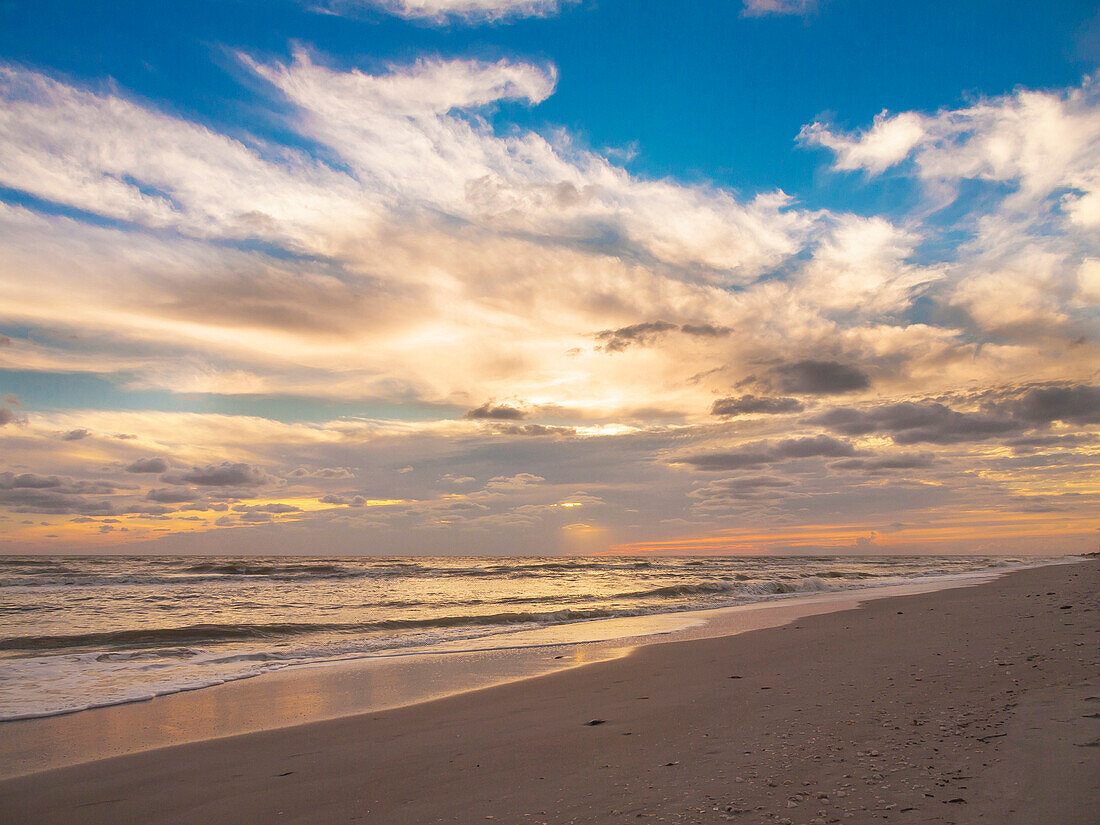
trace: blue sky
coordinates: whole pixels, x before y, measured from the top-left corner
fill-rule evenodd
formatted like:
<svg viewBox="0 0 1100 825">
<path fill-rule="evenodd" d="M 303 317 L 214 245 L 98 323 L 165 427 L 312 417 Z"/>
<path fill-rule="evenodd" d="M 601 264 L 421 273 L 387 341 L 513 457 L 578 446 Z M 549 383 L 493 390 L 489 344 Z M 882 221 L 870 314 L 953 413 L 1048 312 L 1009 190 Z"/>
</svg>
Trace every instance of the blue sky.
<svg viewBox="0 0 1100 825">
<path fill-rule="evenodd" d="M 0 532 L 16 550 L 140 546 L 155 550 L 215 551 L 283 543 L 289 552 L 326 542 L 342 553 L 375 546 L 386 552 L 833 549 L 976 550 L 1088 547 L 1094 536 L 1096 450 L 1100 199 L 1100 13 L 1088 2 L 865 2 L 861 0 L 330 0 L 88 4 L 46 0 L 0 4 L 0 379 Z M 299 509 L 260 526 L 236 523 L 223 504 L 280 501 Z M 243 468 L 237 487 L 184 482 L 225 464 Z M 157 457 L 162 478 L 126 469 Z"/>
<path fill-rule="evenodd" d="M 1068 87 L 1097 67 L 1097 11 L 1091 2 L 1033 3 L 1025 0 L 947 1 L 901 4 L 856 0 L 830 0 L 811 13 L 746 17 L 736 0 L 698 0 L 692 3 L 627 0 L 576 3 L 557 16 L 490 25 L 432 25 L 402 20 L 368 8 L 350 18 L 316 13 L 294 0 L 83 4 L 60 0 L 33 3 L 6 3 L 0 11 L 0 52 L 7 59 L 90 83 L 112 79 L 130 92 L 209 123 L 271 134 L 267 110 L 256 111 L 254 86 L 244 83 L 227 49 L 286 59 L 293 43 L 310 44 L 336 65 L 371 67 L 432 54 L 448 57 L 517 58 L 554 63 L 560 73 L 555 95 L 535 108 L 509 107 L 505 121 L 542 128 L 564 126 L 595 147 L 635 147 L 638 155 L 629 168 L 646 175 L 708 181 L 752 193 L 779 187 L 817 205 L 834 206 L 841 199 L 875 196 L 815 175 L 822 162 L 813 152 L 793 150 L 800 126 L 823 116 L 849 128 L 867 123 L 877 112 L 950 108 L 980 96 L 996 96 L 1018 88 Z"/>
</svg>

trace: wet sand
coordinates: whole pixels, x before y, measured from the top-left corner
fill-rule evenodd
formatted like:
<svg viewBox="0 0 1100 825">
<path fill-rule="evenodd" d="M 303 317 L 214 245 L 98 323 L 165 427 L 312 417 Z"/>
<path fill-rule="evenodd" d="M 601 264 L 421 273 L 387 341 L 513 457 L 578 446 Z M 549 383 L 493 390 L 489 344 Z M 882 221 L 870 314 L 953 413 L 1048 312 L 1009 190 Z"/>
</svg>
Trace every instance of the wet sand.
<svg viewBox="0 0 1100 825">
<path fill-rule="evenodd" d="M 981 586 L 875 600 L 859 609 L 797 618 L 793 624 L 731 636 L 643 646 L 625 657 L 407 707 L 153 750 L 0 781 L 0 822 L 25 823 L 408 823 L 501 821 L 510 823 L 697 822 L 793 823 L 872 822 L 1093 824 L 1100 796 L 1100 561 L 1023 570 Z"/>
</svg>

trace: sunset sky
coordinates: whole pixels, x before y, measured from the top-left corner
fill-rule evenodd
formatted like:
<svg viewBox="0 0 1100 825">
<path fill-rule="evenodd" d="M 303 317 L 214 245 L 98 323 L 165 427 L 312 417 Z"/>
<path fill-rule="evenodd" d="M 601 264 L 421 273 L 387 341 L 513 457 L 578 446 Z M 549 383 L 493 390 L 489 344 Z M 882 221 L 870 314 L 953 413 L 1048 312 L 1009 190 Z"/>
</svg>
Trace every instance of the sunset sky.
<svg viewBox="0 0 1100 825">
<path fill-rule="evenodd" d="M 1100 14 L 1088 0 L 928 0 L 258 0 L 80 3 L 40 0 L 0 5 L 0 552 L 472 554 L 627 553 L 1059 553 L 1097 550 L 1100 526 Z"/>
</svg>

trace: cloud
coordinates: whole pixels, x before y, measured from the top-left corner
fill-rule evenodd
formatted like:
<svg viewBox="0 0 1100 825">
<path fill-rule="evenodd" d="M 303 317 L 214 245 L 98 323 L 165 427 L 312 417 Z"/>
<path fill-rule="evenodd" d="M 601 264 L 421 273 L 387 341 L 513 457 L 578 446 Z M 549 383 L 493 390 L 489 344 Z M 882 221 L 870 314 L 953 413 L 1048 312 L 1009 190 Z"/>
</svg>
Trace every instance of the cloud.
<svg viewBox="0 0 1100 825">
<path fill-rule="evenodd" d="M 150 457 L 146 458 L 138 459 L 126 466 L 125 470 L 129 473 L 165 473 L 168 469 L 168 464 L 166 460 L 160 457 Z"/>
<path fill-rule="evenodd" d="M 932 402 L 904 402 L 861 409 L 849 407 L 837 407 L 813 418 L 812 422 L 850 436 L 877 433 L 887 433 L 895 443 L 904 444 L 926 443 L 949 444 L 983 440 L 1013 434 L 1029 428 L 1028 424 L 1006 416 L 958 412 L 940 403 Z"/>
<path fill-rule="evenodd" d="M 632 346 L 648 346 L 656 339 L 669 332 L 679 331 L 687 335 L 702 338 L 718 338 L 726 336 L 733 332 L 730 328 L 707 323 L 679 325 L 659 320 L 630 325 L 616 329 L 608 329 L 595 333 L 594 337 L 601 345 L 597 348 L 607 352 L 620 352 Z"/>
<path fill-rule="evenodd" d="M 1015 416 L 1026 421 L 1040 423 L 1049 423 L 1055 421 L 1078 424 L 1093 424 L 1100 423 L 1100 387 L 1083 385 L 1075 386 L 1047 387 L 1030 389 L 1017 399 L 1008 405 L 1008 410 Z"/>
<path fill-rule="evenodd" d="M 177 509 L 160 504 L 130 504 L 120 509 L 119 512 L 125 514 L 156 516 L 163 516 L 176 511 Z"/>
<path fill-rule="evenodd" d="M 712 511 L 734 508 L 746 502 L 763 501 L 774 501 L 789 495 L 788 489 L 795 486 L 794 481 L 774 476 L 742 476 L 731 478 L 714 480 L 690 491 L 686 496 L 693 501 L 695 510 Z"/>
<path fill-rule="evenodd" d="M 320 0 L 313 7 L 335 14 L 357 14 L 366 9 L 377 9 L 402 18 L 436 24 L 456 22 L 471 25 L 482 23 L 498 23 L 523 18 L 549 17 L 559 13 L 564 6 L 577 0 Z"/>
<path fill-rule="evenodd" d="M 0 505 L 10 507 L 12 511 L 20 513 L 107 515 L 114 513 L 114 509 L 110 502 L 90 500 L 80 495 L 56 489 L 25 487 L 6 488 L 0 485 Z"/>
<path fill-rule="evenodd" d="M 595 339 L 600 342 L 603 350 L 609 352 L 620 352 L 633 345 L 646 345 L 656 337 L 671 330 L 679 329 L 677 325 L 663 321 L 653 321 L 628 326 L 617 329 L 602 330 L 594 335 Z"/>
<path fill-rule="evenodd" d="M 26 325 L 86 332 L 79 347 L 24 342 L 19 356 L 46 371 L 126 372 L 136 383 L 178 392 L 274 394 L 455 404 L 471 397 L 527 395 L 527 388 L 556 387 L 555 403 L 583 401 L 588 409 L 610 384 L 625 385 L 626 365 L 591 366 L 565 354 L 585 343 L 584 329 L 622 329 L 664 315 L 684 319 L 679 333 L 718 352 L 742 318 L 754 317 L 753 308 L 720 287 L 753 282 L 802 249 L 819 219 L 776 191 L 745 202 L 726 190 L 638 178 L 559 131 L 548 135 L 492 125 L 486 107 L 539 103 L 555 89 L 555 69 L 530 63 L 426 60 L 369 73 L 333 70 L 300 51 L 289 64 L 243 63 L 271 84 L 269 92 L 289 112 L 287 126 L 333 163 L 242 136 L 234 139 L 127 99 L 13 68 L 6 69 L 0 130 L 19 151 L 0 158 L 0 183 L 40 198 L 135 224 L 134 228 L 100 226 L 0 205 L 0 301 Z M 623 407 L 664 403 L 653 393 L 677 371 L 676 341 L 653 369 L 634 373 Z M 139 136 L 180 151 L 150 154 Z M 289 255 L 238 248 L 257 240 Z M 42 286 L 29 296 L 16 272 Z M 121 277 L 134 287 L 123 294 L 114 287 Z M 147 233 L 141 228 L 168 228 L 179 234 Z M 563 372 L 580 375 L 577 381 L 558 380 Z"/>
<path fill-rule="evenodd" d="M 537 424 L 527 424 L 525 425 L 507 425 L 496 428 L 498 432 L 509 435 L 528 436 L 546 436 L 550 435 L 563 436 L 575 435 L 577 432 L 577 428 Z"/>
<path fill-rule="evenodd" d="M 273 516 L 270 512 L 262 511 L 249 511 L 238 515 L 239 521 L 247 523 L 264 523 L 273 521 Z"/>
<path fill-rule="evenodd" d="M 860 369 L 852 365 L 831 361 L 803 360 L 774 367 L 771 372 L 779 389 L 785 392 L 812 395 L 829 395 L 846 393 L 868 388 L 871 383 L 869 377 Z"/>
<path fill-rule="evenodd" d="M 927 291 L 928 286 L 946 278 L 944 266 L 918 266 L 910 261 L 922 236 L 908 229 L 901 228 L 880 217 L 845 216 L 837 216 L 811 258 L 795 273 L 801 298 L 825 313 L 868 316 L 873 317 L 898 313 L 909 307 L 915 296 Z"/>
<path fill-rule="evenodd" d="M 20 419 L 10 408 L 4 407 L 0 407 L 0 426 L 5 426 L 5 425 L 18 422 Z"/>
<path fill-rule="evenodd" d="M 172 471 L 163 475 L 162 480 L 175 485 L 191 484 L 219 487 L 240 486 L 258 486 L 272 482 L 274 478 L 261 469 L 242 462 L 222 462 L 218 464 L 210 464 L 203 467 L 195 467 L 185 471 Z"/>
<path fill-rule="evenodd" d="M 362 495 L 354 493 L 345 493 L 341 494 L 328 494 L 323 496 L 318 499 L 321 503 L 337 505 L 357 506 L 361 506 L 366 503 L 366 499 Z"/>
<path fill-rule="evenodd" d="M 301 512 L 301 508 L 297 506 L 284 503 L 268 503 L 259 505 L 234 505 L 232 509 L 236 512 L 249 513 L 260 513 L 281 514 L 296 513 Z"/>
<path fill-rule="evenodd" d="M 69 441 L 81 440 L 88 437 L 90 435 L 90 431 L 84 428 L 77 429 L 71 430 L 61 436 L 62 440 Z"/>
<path fill-rule="evenodd" d="M 739 397 L 729 397 L 716 400 L 711 407 L 712 415 L 729 416 L 737 416 L 749 414 L 782 414 L 802 411 L 805 407 L 798 399 L 787 397 L 759 397 L 751 394 L 747 394 Z"/>
<path fill-rule="evenodd" d="M 7 393 L 0 397 L 0 400 L 15 407 L 22 407 L 23 405 L 16 394 L 12 393 Z M 10 344 L 10 339 L 5 339 L 5 340 Z M 0 341 L 0 346 L 2 346 L 4 342 Z M 4 336 L 0 336 L 1 339 Z"/>
<path fill-rule="evenodd" d="M 8 488 L 44 496 L 32 506 L 104 509 L 163 519 L 173 508 L 145 498 L 148 483 L 113 494 L 71 479 L 108 473 L 134 484 L 135 457 L 164 454 L 162 495 L 251 502 L 259 486 L 292 483 L 295 496 L 328 504 L 365 504 L 364 491 L 342 491 L 344 478 L 381 471 L 400 507 L 345 510 L 295 516 L 351 550 L 376 537 L 385 549 L 510 551 L 504 531 L 553 521 L 553 505 L 577 489 L 599 489 L 607 537 L 662 529 L 705 501 L 690 492 L 727 480 L 707 501 L 797 522 L 864 509 L 869 487 L 916 524 L 920 502 L 950 500 L 952 514 L 989 505 L 1009 486 L 1080 484 L 1086 471 L 1064 458 L 1079 443 L 1009 444 L 1013 450 L 935 450 L 935 466 L 923 454 L 867 455 L 839 436 L 931 444 L 1073 435 L 1093 422 L 1098 240 L 1090 231 L 1090 103 L 1073 100 L 1075 90 L 1000 98 L 945 112 L 886 114 L 853 135 L 826 126 L 838 165 L 918 182 L 915 211 L 886 218 L 810 210 L 780 191 L 747 200 L 728 189 L 640 177 L 564 130 L 532 131 L 511 113 L 553 95 L 558 73 L 551 65 L 511 60 L 423 60 L 366 70 L 332 68 L 323 56 L 300 53 L 284 64 L 242 59 L 269 97 L 287 146 L 186 120 L 108 85 L 80 86 L 9 66 L 0 83 L 0 141 L 16 149 L 0 158 L 0 182 L 32 207 L 0 203 L 0 305 L 5 327 L 32 331 L 0 346 L 0 368 L 103 375 L 119 389 L 278 397 L 316 404 L 308 420 L 291 425 L 255 417 L 97 410 L 39 411 L 25 427 L 5 429 L 4 466 L 28 468 L 59 486 Z M 463 537 L 450 476 L 492 480 L 461 489 L 482 521 L 478 542 Z M 792 413 L 826 414 L 839 397 L 847 402 L 825 425 L 832 438 L 789 439 Z M 869 474 L 894 472 L 915 483 L 927 469 L 936 490 L 910 500 Z M 57 437 L 79 429 L 134 438 L 96 438 L 94 458 Z M 989 155 L 977 172 L 947 168 L 956 151 Z M 947 230 L 928 216 L 957 195 L 960 218 Z M 728 480 L 683 467 L 753 473 L 759 482 Z M 956 114 L 973 129 L 936 143 Z M 1000 138 L 1020 161 L 1017 172 L 999 165 Z M 565 549 L 530 529 L 533 550 Z M 1020 451 L 1043 451 L 1022 476 Z M 1007 375 L 1032 384 L 995 393 Z M 226 547 L 213 533 L 194 547 Z M 1065 126 L 1065 147 L 1045 136 Z M 1019 464 L 993 467 L 993 452 Z M 1016 110 L 1020 135 L 1006 127 Z"/>
<path fill-rule="evenodd" d="M 520 420 L 527 417 L 527 413 L 522 409 L 505 405 L 494 406 L 488 401 L 481 406 L 466 412 L 463 417 L 468 419 L 479 420 Z"/>
<path fill-rule="evenodd" d="M 111 484 L 96 480 L 75 480 L 69 477 L 31 473 L 20 473 L 0 472 L 0 506 L 10 507 L 14 512 L 56 514 L 108 515 L 115 509 L 110 501 L 89 499 L 85 496 L 115 492 Z"/>
<path fill-rule="evenodd" d="M 922 469 L 933 466 L 935 460 L 932 456 L 925 454 L 903 454 L 903 455 L 866 458 L 851 458 L 834 462 L 829 465 L 831 469 L 854 470 L 860 470 L 868 472 L 876 472 L 894 470 Z"/>
<path fill-rule="evenodd" d="M 520 491 L 545 482 L 546 478 L 530 473 L 523 472 L 508 476 L 500 476 L 492 478 L 486 485 L 485 490 L 491 493 L 498 493 Z"/>
<path fill-rule="evenodd" d="M 735 451 L 694 455 L 679 459 L 674 463 L 683 463 L 691 465 L 698 469 L 710 471 L 722 471 L 746 468 L 793 459 L 816 457 L 856 456 L 856 449 L 848 442 L 822 435 L 818 436 L 781 440 L 776 444 L 762 443 L 752 444 Z"/>
<path fill-rule="evenodd" d="M 0 473 L 0 489 L 28 488 L 33 489 L 58 488 L 62 486 L 62 480 L 57 476 L 43 476 L 31 473 L 14 474 L 10 472 Z"/>
<path fill-rule="evenodd" d="M 1088 433 L 1073 433 L 1064 435 L 1040 435 L 1009 439 L 1004 443 L 1011 447 L 1018 453 L 1025 453 L 1048 449 L 1070 449 L 1080 446 L 1095 443 L 1100 439 L 1100 435 Z"/>
<path fill-rule="evenodd" d="M 182 489 L 178 487 L 168 487 L 166 488 L 154 488 L 147 491 L 146 496 L 148 500 L 164 504 L 173 503 L 194 502 L 200 499 L 202 495 L 192 488 Z"/>
<path fill-rule="evenodd" d="M 818 6 L 818 0 L 743 0 L 743 15 L 749 17 L 771 15 L 807 15 L 816 11 Z"/>
<path fill-rule="evenodd" d="M 320 479 L 345 479 L 354 477 L 356 474 L 347 468 L 341 467 L 327 467 L 311 469 L 304 467 L 299 467 L 288 474 L 288 478 L 303 479 L 301 478 Z"/>
<path fill-rule="evenodd" d="M 1058 205 L 1071 222 L 1083 227 L 1100 225 L 1100 176 L 1097 171 L 1100 152 L 1100 110 L 1096 105 L 1100 87 L 1089 77 L 1078 87 L 1062 92 L 1044 92 L 1020 89 L 1008 95 L 980 100 L 972 106 L 925 115 L 912 112 L 877 116 L 870 130 L 844 134 L 818 122 L 804 128 L 800 136 L 804 143 L 820 145 L 835 152 L 835 169 L 863 169 L 876 175 L 911 158 L 918 178 L 934 188 L 949 202 L 957 192 L 957 181 L 1012 182 L 1016 190 L 1004 196 L 1004 202 L 1013 209 L 1028 210 L 1045 201 Z"/>
<path fill-rule="evenodd" d="M 857 135 L 847 135 L 833 131 L 830 127 L 817 122 L 802 128 L 798 139 L 806 145 L 819 145 L 832 151 L 836 157 L 833 166 L 839 170 L 853 170 L 862 169 L 874 173 L 880 173 L 906 159 L 926 136 L 926 118 L 912 111 L 891 117 L 885 111 L 875 116 L 872 127 Z"/>
<path fill-rule="evenodd" d="M 707 338 L 714 338 L 725 337 L 731 333 L 732 329 L 728 327 L 715 325 L 707 323 L 701 324 L 682 324 L 679 330 L 683 333 L 692 336 Z"/>
</svg>

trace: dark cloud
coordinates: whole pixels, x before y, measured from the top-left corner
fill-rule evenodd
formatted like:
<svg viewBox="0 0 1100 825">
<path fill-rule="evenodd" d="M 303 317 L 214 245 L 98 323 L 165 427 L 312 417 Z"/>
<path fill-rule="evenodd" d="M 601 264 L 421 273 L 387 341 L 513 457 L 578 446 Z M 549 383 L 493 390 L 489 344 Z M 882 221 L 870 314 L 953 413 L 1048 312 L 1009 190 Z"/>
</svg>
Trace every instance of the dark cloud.
<svg viewBox="0 0 1100 825">
<path fill-rule="evenodd" d="M 487 402 L 481 406 L 465 413 L 464 418 L 478 420 L 523 420 L 527 414 L 521 409 L 505 405 L 493 406 L 491 402 Z"/>
<path fill-rule="evenodd" d="M 161 504 L 134 504 L 127 506 L 121 510 L 122 513 L 129 514 L 160 516 L 175 512 L 175 508 L 165 506 Z"/>
<path fill-rule="evenodd" d="M 37 487 L 0 487 L 0 505 L 10 506 L 15 512 L 26 513 L 98 515 L 111 515 L 114 511 L 110 502 L 90 500 L 62 489 Z"/>
<path fill-rule="evenodd" d="M 856 450 L 850 443 L 824 435 L 794 439 L 789 439 L 779 442 L 776 452 L 779 457 L 786 458 L 851 456 L 856 454 Z"/>
<path fill-rule="evenodd" d="M 260 505 L 234 505 L 232 509 L 237 512 L 248 513 L 260 513 L 281 514 L 301 512 L 301 508 L 297 506 L 283 503 L 269 503 Z"/>
<path fill-rule="evenodd" d="M 1017 418 L 1036 423 L 1050 423 L 1054 421 L 1081 424 L 1100 423 L 1100 387 L 1083 385 L 1075 386 L 1049 387 L 1031 389 L 1014 401 L 1007 405 L 1007 410 Z"/>
<path fill-rule="evenodd" d="M 525 425 L 506 425 L 498 428 L 498 432 L 509 435 L 532 436 L 561 435 L 574 435 L 576 432 L 575 428 L 560 426 L 552 426 L 537 424 L 527 424 Z"/>
<path fill-rule="evenodd" d="M 298 467 L 289 474 L 290 478 L 338 479 L 345 479 L 354 477 L 354 473 L 347 469 L 342 467 L 334 468 L 321 468 L 310 470 L 304 467 Z"/>
<path fill-rule="evenodd" d="M 0 397 L 0 401 L 2 401 L 15 407 L 23 407 L 22 403 L 16 394 L 12 393 L 7 393 Z"/>
<path fill-rule="evenodd" d="M 346 493 L 344 494 L 332 494 L 326 495 L 318 499 L 321 503 L 336 505 L 359 506 L 365 504 L 366 500 L 363 496 L 353 493 Z"/>
<path fill-rule="evenodd" d="M 68 477 L 64 478 L 52 475 L 46 476 L 31 473 L 15 474 L 8 472 L 0 474 L 0 490 L 9 489 L 49 489 L 61 494 L 81 495 L 88 494 L 108 494 L 114 492 L 116 487 L 109 482 L 98 480 L 81 480 L 75 481 Z"/>
<path fill-rule="evenodd" d="M 62 480 L 57 476 L 43 476 L 31 473 L 25 473 L 17 475 L 9 472 L 0 473 L 0 489 L 25 488 L 41 489 L 48 488 L 58 488 L 62 486 Z"/>
<path fill-rule="evenodd" d="M 679 328 L 676 324 L 658 320 L 656 321 L 636 324 L 616 329 L 609 329 L 595 333 L 594 337 L 601 344 L 599 348 L 606 352 L 620 352 L 633 345 L 646 345 L 654 338 Z"/>
<path fill-rule="evenodd" d="M 778 366 L 772 369 L 771 373 L 779 389 L 787 393 L 814 395 L 828 395 L 845 393 L 868 388 L 871 383 L 869 377 L 857 367 L 833 361 L 804 360 Z"/>
<path fill-rule="evenodd" d="M 720 471 L 739 469 L 791 459 L 815 457 L 843 457 L 856 455 L 856 449 L 849 443 L 826 435 L 812 437 L 783 440 L 774 445 L 764 444 L 757 444 L 741 450 L 729 452 L 697 455 L 681 459 L 679 463 L 687 463 L 701 470 Z"/>
<path fill-rule="evenodd" d="M 762 465 L 777 460 L 770 452 L 742 450 L 744 451 L 695 455 L 682 459 L 679 463 L 689 464 L 699 469 L 711 471 L 722 471 L 738 469 Z"/>
<path fill-rule="evenodd" d="M 97 480 L 69 480 L 63 486 L 65 492 L 81 494 L 109 494 L 115 492 L 117 488 L 115 484 L 107 481 Z"/>
<path fill-rule="evenodd" d="M 219 503 L 202 502 L 198 503 L 186 504 L 177 509 L 181 512 L 184 511 L 198 511 L 205 512 L 209 511 L 218 512 L 224 512 L 229 509 L 229 505 L 225 503 Z"/>
<path fill-rule="evenodd" d="M 238 486 L 259 486 L 275 480 L 263 470 L 245 463 L 222 462 L 218 464 L 211 464 L 204 467 L 194 467 L 186 471 L 174 471 L 163 475 L 161 479 L 167 483 L 179 485 L 188 484 L 219 487 Z"/>
<path fill-rule="evenodd" d="M 268 512 L 258 511 L 249 511 L 251 512 L 240 513 L 239 518 L 242 522 L 255 523 L 262 523 L 271 522 L 273 519 L 272 514 Z"/>
<path fill-rule="evenodd" d="M 919 402 L 904 402 L 865 409 L 846 407 L 835 408 L 814 418 L 813 422 L 847 435 L 861 435 L 873 433 L 887 433 L 897 444 L 935 443 L 948 444 L 983 440 L 1028 429 L 1028 424 L 1009 417 L 978 413 L 963 413 L 955 411 L 940 403 Z"/>
<path fill-rule="evenodd" d="M 716 400 L 712 406 L 711 411 L 712 415 L 729 416 L 735 416 L 749 414 L 779 414 L 802 411 L 805 407 L 798 399 L 787 397 L 759 397 L 749 394 L 738 397 L 729 397 Z"/>
<path fill-rule="evenodd" d="M 1007 440 L 1005 444 L 1013 448 L 1017 453 L 1030 452 L 1052 448 L 1072 448 L 1081 445 L 1095 443 L 1098 436 L 1087 433 L 1072 433 L 1061 435 L 1047 435 L 1023 437 Z"/>
<path fill-rule="evenodd" d="M 670 332 L 679 331 L 684 334 L 696 337 L 714 338 L 727 336 L 732 332 L 731 328 L 704 323 L 679 325 L 660 320 L 611 329 L 603 330 L 594 334 L 594 338 L 600 343 L 599 349 L 606 352 L 620 352 L 632 346 L 647 346 L 657 338 Z"/>
<path fill-rule="evenodd" d="M 2 426 L 16 422 L 20 420 L 18 416 L 10 408 L 4 407 L 0 407 L 0 426 Z"/>
<path fill-rule="evenodd" d="M 792 481 L 774 476 L 743 476 L 713 481 L 688 493 L 689 498 L 713 503 L 730 500 L 738 501 L 755 500 L 762 498 L 774 497 L 786 488 L 794 486 Z"/>
<path fill-rule="evenodd" d="M 164 458 L 157 457 L 150 457 L 136 460 L 125 468 L 128 473 L 162 473 L 168 471 L 168 465 Z"/>
<path fill-rule="evenodd" d="M 928 455 L 907 454 L 895 456 L 844 459 L 830 464 L 830 468 L 846 470 L 860 470 L 870 472 L 926 468 L 931 466 L 935 463 L 933 457 Z"/>
<path fill-rule="evenodd" d="M 169 488 L 158 488 L 150 489 L 146 495 L 147 500 L 163 503 L 175 503 L 192 502 L 198 499 L 199 495 L 197 491 L 190 489 Z"/>
<path fill-rule="evenodd" d="M 681 332 L 685 334 L 700 337 L 724 337 L 728 335 L 732 332 L 732 328 L 707 324 L 685 324 L 680 327 Z"/>
<path fill-rule="evenodd" d="M 88 437 L 91 434 L 89 430 L 82 428 L 68 431 L 61 436 L 62 440 L 69 441 L 81 440 Z"/>
</svg>

